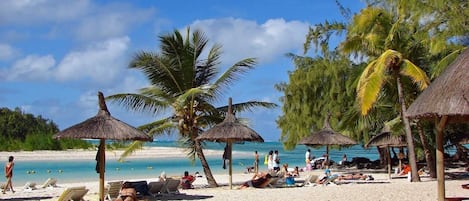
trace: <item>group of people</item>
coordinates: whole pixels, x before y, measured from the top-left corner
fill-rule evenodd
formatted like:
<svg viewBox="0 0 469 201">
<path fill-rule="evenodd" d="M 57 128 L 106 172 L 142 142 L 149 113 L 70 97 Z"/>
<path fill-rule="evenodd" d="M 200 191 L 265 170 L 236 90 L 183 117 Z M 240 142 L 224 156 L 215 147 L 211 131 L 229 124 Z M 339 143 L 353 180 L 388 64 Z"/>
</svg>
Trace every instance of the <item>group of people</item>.
<svg viewBox="0 0 469 201">
<path fill-rule="evenodd" d="M 272 151 L 274 150 L 270 150 L 264 163 L 267 163 L 267 166 L 269 171 L 279 171 L 280 169 L 280 161 L 279 154 L 278 150 Z"/>
<path fill-rule="evenodd" d="M 137 191 L 131 182 L 124 182 L 121 187 L 118 198 L 114 201 L 137 201 Z M 188 171 L 185 171 L 182 177 L 181 178 L 181 184 L 180 184 L 183 189 L 189 189 L 193 188 L 193 187 L 192 183 L 196 180 L 196 176 L 191 175 Z M 160 181 L 164 181 L 168 178 L 166 178 L 166 173 L 162 172 L 159 177 L 158 180 Z M 200 175 L 197 171 L 195 175 Z"/>
</svg>

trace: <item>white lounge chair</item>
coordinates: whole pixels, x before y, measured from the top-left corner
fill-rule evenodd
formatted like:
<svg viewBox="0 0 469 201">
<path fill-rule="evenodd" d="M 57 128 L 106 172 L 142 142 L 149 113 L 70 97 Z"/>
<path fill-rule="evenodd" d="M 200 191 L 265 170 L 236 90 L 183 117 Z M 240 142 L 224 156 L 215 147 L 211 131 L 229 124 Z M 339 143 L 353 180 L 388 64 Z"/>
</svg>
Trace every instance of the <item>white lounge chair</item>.
<svg viewBox="0 0 469 201">
<path fill-rule="evenodd" d="M 318 175 L 316 175 L 311 173 L 307 175 L 304 181 L 303 186 L 312 186 L 316 185 L 316 182 L 318 178 Z"/>
<path fill-rule="evenodd" d="M 83 186 L 79 186 L 77 187 L 70 187 L 65 189 L 62 193 L 58 199 L 58 201 L 84 201 L 84 197 L 87 193 L 90 190 Z"/>
<path fill-rule="evenodd" d="M 26 183 L 23 188 L 24 191 L 30 191 L 35 190 L 37 189 L 36 184 L 35 182 L 26 182 Z"/>
<path fill-rule="evenodd" d="M 122 187 L 123 181 L 115 181 L 111 182 L 108 182 L 107 187 L 106 185 L 105 199 L 108 200 L 112 200 L 116 199 L 119 195 L 121 187 Z"/>
<path fill-rule="evenodd" d="M 57 187 L 57 179 L 53 178 L 48 178 L 41 187 L 42 188 L 52 188 Z"/>
<path fill-rule="evenodd" d="M 153 181 L 148 183 L 148 187 L 149 191 L 148 191 L 151 195 L 155 197 L 156 196 L 161 195 L 159 194 L 164 193 L 165 188 L 166 184 L 166 181 Z"/>
<path fill-rule="evenodd" d="M 171 178 L 167 178 L 166 181 L 163 191 L 168 194 L 179 194 L 180 192 L 179 193 L 180 180 L 178 179 Z"/>
</svg>

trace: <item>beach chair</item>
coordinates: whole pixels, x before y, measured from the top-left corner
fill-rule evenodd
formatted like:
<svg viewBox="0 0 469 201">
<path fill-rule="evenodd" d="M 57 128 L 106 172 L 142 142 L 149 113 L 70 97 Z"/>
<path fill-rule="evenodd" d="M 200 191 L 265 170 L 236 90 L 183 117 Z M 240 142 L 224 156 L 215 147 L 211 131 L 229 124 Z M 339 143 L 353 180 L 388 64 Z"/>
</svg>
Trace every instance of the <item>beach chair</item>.
<svg viewBox="0 0 469 201">
<path fill-rule="evenodd" d="M 281 180 L 281 177 L 272 177 L 269 179 L 269 183 L 268 181 L 267 186 L 273 188 L 277 186 L 279 181 Z"/>
<path fill-rule="evenodd" d="M 315 186 L 316 184 L 317 178 L 318 180 L 318 175 L 317 175 L 310 173 L 305 179 L 303 184 L 301 185 L 304 186 Z"/>
<path fill-rule="evenodd" d="M 70 187 L 65 189 L 60 196 L 57 201 L 84 201 L 84 196 L 86 195 L 89 190 L 84 186 L 80 186 L 76 187 Z"/>
<path fill-rule="evenodd" d="M 23 188 L 24 191 L 30 191 L 35 190 L 37 189 L 36 184 L 35 182 L 26 182 L 26 183 Z"/>
<path fill-rule="evenodd" d="M 52 188 L 57 187 L 57 179 L 53 178 L 48 178 L 41 187 L 42 188 Z"/>
<path fill-rule="evenodd" d="M 180 192 L 179 193 L 180 180 L 178 179 L 171 178 L 167 178 L 166 181 L 163 191 L 168 194 L 179 194 Z"/>
<path fill-rule="evenodd" d="M 321 184 L 326 185 L 333 185 L 337 184 L 334 182 L 338 179 L 338 175 L 336 174 L 330 176 Z"/>
<path fill-rule="evenodd" d="M 116 199 L 119 195 L 121 187 L 122 187 L 123 181 L 115 181 L 111 182 L 108 182 L 108 183 L 105 190 L 105 199 L 108 200 L 112 200 Z"/>
<path fill-rule="evenodd" d="M 148 185 L 149 191 L 148 191 L 151 196 L 155 197 L 163 193 L 166 184 L 166 181 L 152 181 L 154 182 L 149 182 Z"/>
</svg>

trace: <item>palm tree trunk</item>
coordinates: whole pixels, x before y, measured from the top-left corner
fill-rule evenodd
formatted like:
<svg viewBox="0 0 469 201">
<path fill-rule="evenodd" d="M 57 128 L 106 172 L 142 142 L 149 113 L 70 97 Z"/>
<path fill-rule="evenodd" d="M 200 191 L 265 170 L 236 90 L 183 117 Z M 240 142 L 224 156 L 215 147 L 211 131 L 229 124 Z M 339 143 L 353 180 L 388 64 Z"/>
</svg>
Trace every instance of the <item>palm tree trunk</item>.
<svg viewBox="0 0 469 201">
<path fill-rule="evenodd" d="M 417 123 L 417 128 L 421 142 L 423 147 L 426 160 L 427 166 L 429 170 L 430 176 L 432 178 L 436 178 L 436 162 L 431 151 L 430 146 L 427 139 L 424 134 L 424 132 L 420 124 L 421 123 Z"/>
<path fill-rule="evenodd" d="M 203 150 L 200 141 L 196 141 L 195 143 L 196 147 L 195 147 L 197 155 L 199 158 L 205 174 L 208 184 L 209 187 L 218 187 L 218 185 L 214 177 L 213 176 L 210 168 L 203 152 Z"/>
<path fill-rule="evenodd" d="M 399 101 L 401 105 L 401 116 L 404 126 L 406 135 L 406 139 L 408 144 L 408 155 L 409 163 L 411 167 L 411 174 L 412 178 L 411 181 L 414 182 L 419 182 L 420 178 L 418 174 L 417 164 L 414 145 L 414 141 L 413 138 L 409 121 L 407 117 L 406 116 L 406 105 L 404 100 L 403 89 L 402 85 L 401 78 L 397 73 L 399 72 L 395 71 L 396 76 L 397 80 L 398 93 Z"/>
</svg>

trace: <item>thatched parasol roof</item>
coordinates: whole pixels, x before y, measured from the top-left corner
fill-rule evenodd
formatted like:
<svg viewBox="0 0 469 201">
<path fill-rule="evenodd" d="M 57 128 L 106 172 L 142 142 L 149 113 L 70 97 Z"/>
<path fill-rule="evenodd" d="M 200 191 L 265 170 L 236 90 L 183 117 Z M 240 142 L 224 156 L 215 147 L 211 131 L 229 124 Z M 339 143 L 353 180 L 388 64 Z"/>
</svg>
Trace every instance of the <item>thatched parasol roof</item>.
<svg viewBox="0 0 469 201">
<path fill-rule="evenodd" d="M 405 147 L 407 146 L 406 139 L 404 135 L 394 135 L 393 136 L 391 132 L 381 132 L 381 133 L 371 138 L 363 147 L 367 148 L 371 146 L 386 147 Z"/>
<path fill-rule="evenodd" d="M 232 99 L 230 97 L 229 102 L 229 106 L 228 111 L 225 118 L 223 122 L 218 124 L 201 134 L 197 139 L 200 140 L 204 140 L 218 142 L 229 142 L 227 141 L 236 142 L 250 141 L 257 142 L 264 142 L 263 138 L 252 129 L 247 126 L 236 121 L 234 114 L 232 113 L 231 104 Z"/>
<path fill-rule="evenodd" d="M 143 132 L 128 124 L 117 119 L 112 117 L 106 106 L 102 92 L 98 92 L 99 106 L 100 108 L 96 116 L 90 118 L 82 122 L 72 126 L 54 135 L 54 138 L 58 139 L 63 138 L 93 139 L 100 139 L 123 140 L 133 140 L 148 141 L 152 141 L 152 138 Z"/>
<path fill-rule="evenodd" d="M 437 132 L 436 139 L 436 152 L 438 191 L 438 200 L 445 200 L 444 155 L 443 143 L 444 135 L 444 130 L 447 123 L 458 122 L 469 122 L 469 48 L 466 49 L 451 65 L 447 67 L 443 73 L 432 82 L 426 90 L 424 90 L 410 106 L 407 111 L 407 116 L 413 118 L 433 118 L 438 119 L 438 123 L 436 127 Z"/>
<path fill-rule="evenodd" d="M 313 133 L 309 136 L 302 139 L 298 144 L 302 144 L 310 146 L 323 145 L 352 145 L 357 144 L 354 140 L 333 130 L 332 129 L 329 123 L 329 114 L 326 118 L 323 128 L 323 129 L 317 132 Z"/>
<path fill-rule="evenodd" d="M 444 72 L 431 83 L 428 88 L 424 90 L 410 106 L 407 111 L 407 116 L 414 118 L 428 118 L 436 116 L 448 115 L 448 122 L 469 121 L 469 48 L 466 48 L 451 65 L 446 68 Z"/>
<path fill-rule="evenodd" d="M 99 139 L 100 142 L 96 158 L 97 162 L 96 169 L 99 174 L 99 200 L 104 200 L 104 183 L 105 161 L 105 139 L 118 140 L 129 140 L 152 141 L 152 137 L 151 137 L 139 130 L 117 119 L 113 118 L 107 108 L 102 91 L 98 93 L 98 98 L 99 110 L 97 115 L 82 122 L 55 134 L 53 138 L 57 139 L 66 138 L 89 139 Z"/>
<path fill-rule="evenodd" d="M 232 111 L 232 99 L 230 96 L 228 106 L 228 111 L 223 122 L 218 124 L 204 132 L 195 139 L 204 141 L 203 140 L 219 142 L 226 142 L 225 155 L 226 153 L 229 160 L 229 184 L 231 190 L 232 188 L 232 143 L 235 142 L 253 141 L 254 142 L 264 142 L 263 138 L 252 129 L 247 126 L 236 121 L 236 119 Z"/>
</svg>

